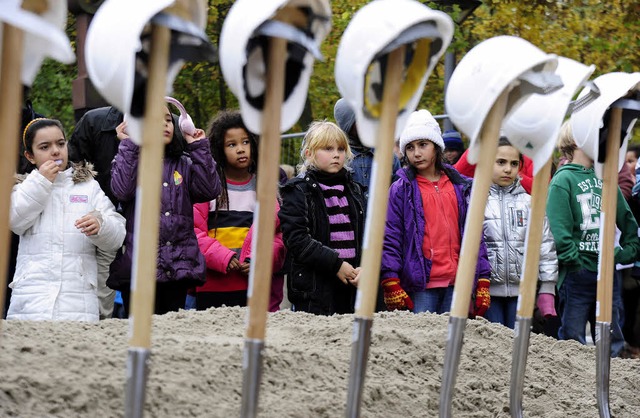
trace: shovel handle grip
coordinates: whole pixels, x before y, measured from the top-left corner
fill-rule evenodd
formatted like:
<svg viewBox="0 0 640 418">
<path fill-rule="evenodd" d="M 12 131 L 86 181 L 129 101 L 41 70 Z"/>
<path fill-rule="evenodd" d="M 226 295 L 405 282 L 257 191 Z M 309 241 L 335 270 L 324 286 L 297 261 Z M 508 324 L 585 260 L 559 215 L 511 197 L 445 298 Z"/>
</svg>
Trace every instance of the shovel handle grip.
<svg viewBox="0 0 640 418">
<path fill-rule="evenodd" d="M 371 189 L 368 202 L 367 213 L 363 243 L 362 270 L 357 293 L 356 316 L 363 318 L 372 318 L 376 303 L 378 288 L 388 201 L 388 191 L 390 183 L 392 165 L 394 136 L 400 98 L 400 93 L 402 82 L 402 70 L 406 46 L 401 46 L 389 54 L 383 92 L 381 118 L 376 141 L 376 151 L 374 155 L 373 170 L 373 176 L 370 183 Z"/>
<path fill-rule="evenodd" d="M 610 116 L 609 133 L 607 138 L 606 151 L 603 173 L 602 206 L 600 216 L 600 241 L 601 245 L 597 286 L 596 320 L 600 322 L 611 323 L 612 317 L 613 279 L 615 269 L 614 256 L 614 246 L 618 191 L 618 155 L 620 143 L 620 136 L 622 120 L 622 108 L 612 106 Z"/>
<path fill-rule="evenodd" d="M 134 257 L 131 288 L 130 319 L 132 326 L 131 346 L 149 349 L 151 345 L 151 328 L 155 302 L 156 279 L 158 246 L 162 165 L 164 145 L 158 138 L 162 137 L 163 101 L 169 58 L 170 29 L 155 24 L 152 28 L 152 38 L 149 67 L 149 76 L 146 97 L 146 104 L 138 170 L 138 190 L 136 198 L 137 214 L 134 235 Z"/>
<path fill-rule="evenodd" d="M 287 40 L 279 38 L 269 38 L 269 53 L 267 67 L 267 81 L 264 112 L 262 119 L 262 133 L 259 145 L 259 154 L 257 184 L 257 207 L 254 215 L 255 223 L 253 243 L 256 252 L 252 254 L 248 294 L 249 319 L 246 334 L 246 338 L 250 340 L 264 340 L 273 266 L 272 256 L 273 252 L 273 241 L 275 230 L 275 209 L 278 180 L 278 170 L 280 151 L 280 130 L 281 110 L 284 97 L 284 78 Z"/>
<path fill-rule="evenodd" d="M 22 65 L 22 48 L 24 40 L 24 34 L 20 29 L 6 24 L 0 24 L 0 30 L 3 30 L 2 45 L 2 58 L 0 72 L 0 124 L 3 128 L 4 143 L 2 152 L 11 157 L 0 166 L 0 272 L 0 312 L 4 312 L 4 308 L 7 276 L 6 274 L 9 255 L 9 216 L 11 191 L 14 184 L 14 174 L 16 167 L 14 156 L 18 154 L 18 138 L 20 138 L 20 121 L 22 97 L 21 69 Z"/>
<path fill-rule="evenodd" d="M 455 282 L 451 313 L 451 317 L 468 318 L 469 309 L 481 239 L 483 231 L 484 214 L 491 180 L 501 125 L 507 107 L 508 90 L 504 90 L 492 107 L 484 123 L 480 136 L 480 143 L 481 149 L 474 176 L 461 250 Z"/>
<path fill-rule="evenodd" d="M 531 209 L 529 214 L 524 266 L 519 289 L 519 294 L 517 316 L 523 318 L 530 318 L 533 314 L 537 283 L 539 270 L 540 250 L 541 247 L 547 196 L 551 167 L 551 160 L 548 160 L 534 177 L 531 198 Z"/>
</svg>

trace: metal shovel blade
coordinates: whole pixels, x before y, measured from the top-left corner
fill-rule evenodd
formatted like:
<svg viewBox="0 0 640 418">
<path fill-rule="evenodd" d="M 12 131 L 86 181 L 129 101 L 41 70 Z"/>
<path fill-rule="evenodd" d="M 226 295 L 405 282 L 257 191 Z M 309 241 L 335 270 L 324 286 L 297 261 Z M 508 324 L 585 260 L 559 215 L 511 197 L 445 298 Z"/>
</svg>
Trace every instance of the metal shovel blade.
<svg viewBox="0 0 640 418">
<path fill-rule="evenodd" d="M 609 389 L 610 367 L 611 343 L 611 323 L 596 321 L 596 359 L 597 401 L 599 414 L 600 418 L 611 418 L 609 404 Z"/>
<path fill-rule="evenodd" d="M 369 351 L 373 318 L 356 317 L 354 321 L 353 338 L 348 390 L 346 414 L 346 418 L 358 418 L 360 415 L 360 408 Z"/>
<path fill-rule="evenodd" d="M 523 412 L 522 403 L 523 397 L 523 388 L 526 369 L 526 364 L 528 353 L 529 342 L 532 317 L 524 318 L 517 315 L 514 330 L 514 345 L 512 353 L 511 383 L 510 386 L 510 412 L 512 418 L 523 418 Z"/>
<path fill-rule="evenodd" d="M 466 324 L 466 318 L 454 317 L 450 317 L 443 369 L 442 386 L 440 393 L 439 414 L 440 418 L 447 418 L 451 417 L 451 405 L 452 395 L 455 388 L 455 384 L 463 341 L 464 331 Z"/>
</svg>

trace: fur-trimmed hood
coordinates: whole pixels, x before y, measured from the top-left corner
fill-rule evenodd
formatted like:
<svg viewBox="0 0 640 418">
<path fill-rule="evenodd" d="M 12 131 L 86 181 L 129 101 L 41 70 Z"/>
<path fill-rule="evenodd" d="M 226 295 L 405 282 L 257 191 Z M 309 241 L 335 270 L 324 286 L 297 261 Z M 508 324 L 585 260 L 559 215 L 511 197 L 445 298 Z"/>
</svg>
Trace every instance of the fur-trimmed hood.
<svg viewBox="0 0 640 418">
<path fill-rule="evenodd" d="M 93 164 L 84 161 L 76 163 L 71 163 L 70 167 L 72 170 L 72 180 L 74 184 L 81 183 L 87 181 L 96 177 L 97 173 L 94 169 Z M 15 184 L 20 184 L 25 180 L 29 173 L 24 174 L 15 174 Z M 70 170 L 68 169 L 63 171 Z"/>
</svg>

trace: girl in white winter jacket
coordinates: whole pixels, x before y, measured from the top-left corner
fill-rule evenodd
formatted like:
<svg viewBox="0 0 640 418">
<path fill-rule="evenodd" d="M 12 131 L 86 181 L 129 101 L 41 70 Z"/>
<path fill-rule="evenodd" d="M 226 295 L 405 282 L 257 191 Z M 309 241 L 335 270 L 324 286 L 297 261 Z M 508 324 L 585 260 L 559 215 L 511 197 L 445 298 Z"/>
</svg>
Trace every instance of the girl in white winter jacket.
<svg viewBox="0 0 640 418">
<path fill-rule="evenodd" d="M 20 178 L 11 195 L 10 229 L 20 237 L 15 275 L 10 285 L 13 289 L 7 319 L 38 320 L 64 320 L 99 321 L 97 288 L 97 249 L 114 253 L 121 246 L 125 236 L 125 221 L 102 191 L 94 176 L 91 166 L 84 163 L 69 166 L 67 144 L 63 128 L 59 121 L 50 119 L 35 119 L 25 129 L 23 135 L 24 155 L 36 168 L 27 175 Z"/>
</svg>

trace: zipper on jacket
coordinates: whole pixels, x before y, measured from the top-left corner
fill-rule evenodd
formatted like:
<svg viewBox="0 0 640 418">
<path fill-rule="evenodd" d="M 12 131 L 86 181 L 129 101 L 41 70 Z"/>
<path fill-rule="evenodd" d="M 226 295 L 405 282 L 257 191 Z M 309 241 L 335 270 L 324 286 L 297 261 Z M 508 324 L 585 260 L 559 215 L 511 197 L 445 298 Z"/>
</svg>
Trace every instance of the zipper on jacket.
<svg viewBox="0 0 640 418">
<path fill-rule="evenodd" d="M 504 203 L 505 205 L 504 196 L 504 191 L 500 188 L 498 193 L 500 204 L 500 212 L 501 216 L 502 228 L 504 247 L 504 253 L 505 267 L 503 268 L 504 274 L 504 281 L 507 294 L 509 294 L 508 290 L 509 286 L 509 275 L 508 236 L 507 226 L 508 222 L 505 221 L 505 212 Z"/>
</svg>

